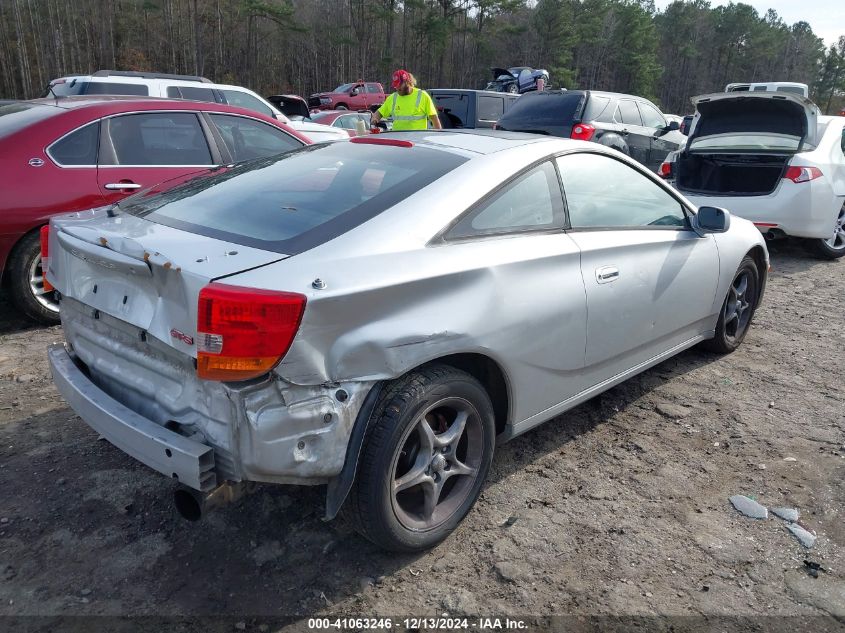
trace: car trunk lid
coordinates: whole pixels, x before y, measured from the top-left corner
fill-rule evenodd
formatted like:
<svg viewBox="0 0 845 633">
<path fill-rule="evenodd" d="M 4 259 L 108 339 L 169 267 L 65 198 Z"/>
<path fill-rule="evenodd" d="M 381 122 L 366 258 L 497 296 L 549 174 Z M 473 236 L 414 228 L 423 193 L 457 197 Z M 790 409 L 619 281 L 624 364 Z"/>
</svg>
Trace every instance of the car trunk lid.
<svg viewBox="0 0 845 633">
<path fill-rule="evenodd" d="M 125 214 L 112 214 L 108 208 L 54 218 L 50 232 L 48 278 L 62 296 L 73 298 L 89 307 L 95 315 L 102 312 L 133 325 L 182 353 L 196 357 L 197 304 L 200 290 L 212 281 L 279 261 L 287 256 L 188 232 Z"/>
<path fill-rule="evenodd" d="M 803 96 L 791 94 L 767 92 L 744 92 L 740 93 L 720 93 L 697 96 L 691 99 L 698 112 L 697 121 L 687 143 L 687 152 L 712 152 L 717 150 L 752 152 L 759 148 L 758 152 L 797 153 L 806 145 L 815 146 L 819 112 L 817 106 Z"/>
</svg>

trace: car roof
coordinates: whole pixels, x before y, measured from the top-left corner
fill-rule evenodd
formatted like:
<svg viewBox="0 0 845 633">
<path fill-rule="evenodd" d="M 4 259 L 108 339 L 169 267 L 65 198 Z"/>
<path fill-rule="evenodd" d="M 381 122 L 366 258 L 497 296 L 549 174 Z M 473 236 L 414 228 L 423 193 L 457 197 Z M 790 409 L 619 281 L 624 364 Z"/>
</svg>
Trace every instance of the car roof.
<svg viewBox="0 0 845 633">
<path fill-rule="evenodd" d="M 494 130 L 474 129 L 472 130 L 458 130 L 395 132 L 383 133 L 371 138 L 375 141 L 392 139 L 412 142 L 415 145 L 442 150 L 452 151 L 466 155 L 486 155 L 522 146 L 539 143 L 562 142 L 566 139 L 542 135 Z"/>
<path fill-rule="evenodd" d="M 29 103 L 69 110 L 84 108 L 100 107 L 122 111 L 130 107 L 139 107 L 143 109 L 154 109 L 162 107 L 177 109 L 182 109 L 228 111 L 235 113 L 247 113 L 262 116 L 260 113 L 239 107 L 219 103 L 147 96 L 119 95 L 79 95 L 81 96 L 53 97 L 47 97 L 30 100 Z"/>
<path fill-rule="evenodd" d="M 518 97 L 520 95 L 489 90 L 474 89 L 452 88 L 434 88 L 425 90 L 430 94 L 435 93 L 439 94 L 444 93 L 476 93 L 484 95 L 499 96 L 509 96 Z"/>
</svg>

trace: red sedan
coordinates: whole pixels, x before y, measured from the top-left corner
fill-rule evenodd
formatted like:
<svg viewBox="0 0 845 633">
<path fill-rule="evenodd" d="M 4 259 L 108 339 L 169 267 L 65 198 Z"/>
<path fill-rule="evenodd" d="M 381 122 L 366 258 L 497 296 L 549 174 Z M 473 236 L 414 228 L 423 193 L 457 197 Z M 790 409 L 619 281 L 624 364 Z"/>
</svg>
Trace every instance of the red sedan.
<svg viewBox="0 0 845 633">
<path fill-rule="evenodd" d="M 173 179 L 172 185 L 223 165 L 278 154 L 310 143 L 309 139 L 276 120 L 247 109 L 218 104 L 131 97 L 73 97 L 0 103 L 0 203 L 0 273 L 14 303 L 25 315 L 43 322 L 58 322 L 58 305 L 44 285 L 40 260 L 39 230 L 52 215 L 113 204 L 140 189 Z"/>
</svg>

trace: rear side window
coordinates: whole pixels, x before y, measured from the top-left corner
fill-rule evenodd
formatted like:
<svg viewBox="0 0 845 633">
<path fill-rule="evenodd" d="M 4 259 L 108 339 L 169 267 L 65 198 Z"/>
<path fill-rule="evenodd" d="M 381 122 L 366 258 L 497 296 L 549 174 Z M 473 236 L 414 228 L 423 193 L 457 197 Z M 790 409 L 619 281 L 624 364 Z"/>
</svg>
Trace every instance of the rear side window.
<svg viewBox="0 0 845 633">
<path fill-rule="evenodd" d="M 235 90 L 228 90 L 224 89 L 222 92 L 226 99 L 227 103 L 234 106 L 241 107 L 273 117 L 275 113 L 265 104 L 259 99 L 247 93 Z"/>
<path fill-rule="evenodd" d="M 167 89 L 167 97 L 172 98 L 177 98 L 205 102 L 220 102 L 223 100 L 218 98 L 218 94 L 215 90 L 208 88 L 202 88 L 190 86 L 169 86 Z"/>
<path fill-rule="evenodd" d="M 465 127 L 467 123 L 469 102 L 468 96 L 463 94 L 435 94 L 433 97 L 441 122 L 446 129 Z"/>
<path fill-rule="evenodd" d="M 142 84 L 137 84 L 110 82 L 88 82 L 84 84 L 84 91 L 79 94 L 94 95 L 136 95 L 145 96 L 149 95 L 149 90 L 147 86 Z"/>
<path fill-rule="evenodd" d="M 149 88 L 143 84 L 115 82 L 95 82 L 84 80 L 72 79 L 68 81 L 53 82 L 43 96 L 47 97 L 52 96 L 99 95 L 128 95 L 149 96 Z"/>
<path fill-rule="evenodd" d="M 447 239 L 552 229 L 564 227 L 563 208 L 558 178 L 554 167 L 550 162 L 546 162 L 523 175 L 513 182 L 507 185 L 490 200 L 485 202 L 458 222 L 447 234 Z"/>
<path fill-rule="evenodd" d="M 373 84 L 366 84 L 366 92 L 369 93 L 374 94 L 378 94 L 382 91 L 380 91 L 378 86 Z"/>
<path fill-rule="evenodd" d="M 126 115 L 109 119 L 109 135 L 117 164 L 122 165 L 149 166 L 177 166 L 182 165 L 211 166 L 212 159 L 204 132 L 195 114 L 191 113 L 169 112 Z"/>
<path fill-rule="evenodd" d="M 220 132 L 235 162 L 239 162 L 276 155 L 303 146 L 300 141 L 271 125 L 244 117 L 218 114 L 210 114 L 211 118 Z"/>
<path fill-rule="evenodd" d="M 619 118 L 619 122 L 627 124 L 642 126 L 643 124 L 636 102 L 626 99 L 621 101 L 620 99 L 617 111 L 617 115 Z"/>
<path fill-rule="evenodd" d="M 131 198 L 121 204 L 120 211 L 146 217 L 151 221 L 208 236 L 281 253 L 293 254 L 307 250 L 345 233 L 404 200 L 467 160 L 450 152 L 418 147 L 409 148 L 347 143 L 311 145 L 282 155 L 250 162 L 222 173 L 193 181 L 156 196 Z"/>
<path fill-rule="evenodd" d="M 541 129 L 550 126 L 561 126 L 570 125 L 575 118 L 579 119 L 585 98 L 585 94 L 580 91 L 569 91 L 565 92 L 530 92 L 521 96 L 499 120 L 499 128 L 517 131 L 523 129 Z"/>
<path fill-rule="evenodd" d="M 58 164 L 64 166 L 96 166 L 99 136 L 99 122 L 87 125 L 69 134 L 56 142 L 48 148 L 48 154 Z"/>
<path fill-rule="evenodd" d="M 586 104 L 582 118 L 583 122 L 596 121 L 611 122 L 613 113 L 608 109 L 611 99 L 607 97 L 593 95 L 591 94 Z"/>
<path fill-rule="evenodd" d="M 502 97 L 479 96 L 478 103 L 478 112 L 477 116 L 479 120 L 486 121 L 497 121 L 504 114 L 504 101 Z"/>
<path fill-rule="evenodd" d="M 667 227 L 682 228 L 686 226 L 686 217 L 679 201 L 659 185 L 630 166 L 611 157 L 588 153 L 564 155 L 557 159 L 561 175 L 569 220 L 572 228 L 638 228 L 642 229 Z"/>
</svg>

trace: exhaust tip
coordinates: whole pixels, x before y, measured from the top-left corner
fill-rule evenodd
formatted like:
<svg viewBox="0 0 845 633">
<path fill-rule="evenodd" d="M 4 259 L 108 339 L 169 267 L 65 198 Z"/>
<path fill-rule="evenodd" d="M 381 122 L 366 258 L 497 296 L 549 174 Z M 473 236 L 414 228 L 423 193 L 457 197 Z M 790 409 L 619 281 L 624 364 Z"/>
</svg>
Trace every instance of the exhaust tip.
<svg viewBox="0 0 845 633">
<path fill-rule="evenodd" d="M 202 506 L 200 500 L 191 491 L 180 489 L 174 492 L 174 505 L 181 516 L 188 521 L 198 521 L 202 515 Z"/>
</svg>

